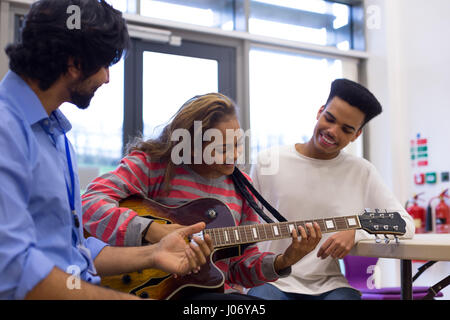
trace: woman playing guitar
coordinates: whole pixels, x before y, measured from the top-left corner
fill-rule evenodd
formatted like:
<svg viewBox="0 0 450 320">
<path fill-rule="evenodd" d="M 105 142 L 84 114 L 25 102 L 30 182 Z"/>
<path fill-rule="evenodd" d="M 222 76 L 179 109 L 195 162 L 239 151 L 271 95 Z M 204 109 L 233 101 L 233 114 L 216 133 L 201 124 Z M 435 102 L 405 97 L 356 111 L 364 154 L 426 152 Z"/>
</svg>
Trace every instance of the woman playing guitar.
<svg viewBox="0 0 450 320">
<path fill-rule="evenodd" d="M 86 231 L 104 241 L 117 246 L 134 246 L 157 242 L 165 235 L 182 226 L 176 223 L 166 224 L 157 223 L 128 208 L 119 206 L 119 202 L 131 196 L 138 196 L 151 199 L 163 205 L 171 207 L 178 206 L 198 198 L 211 197 L 219 199 L 227 205 L 234 219 L 236 225 L 248 225 L 260 223 L 259 217 L 235 186 L 231 177 L 242 149 L 242 135 L 236 134 L 240 130 L 235 103 L 226 96 L 216 93 L 211 93 L 192 98 L 185 103 L 164 128 L 158 138 L 145 141 L 140 138 L 128 147 L 128 153 L 122 160 L 116 169 L 93 180 L 82 197 L 83 205 L 83 223 Z M 291 266 L 315 248 L 322 236 L 319 226 L 315 222 L 292 232 L 292 243 L 283 254 L 276 255 L 269 252 L 260 252 L 255 244 L 247 246 L 240 256 L 221 260 L 215 264 L 225 275 L 225 293 L 231 293 L 233 299 L 246 298 L 235 288 L 244 287 L 249 288 L 273 281 L 290 273 Z M 213 299 L 221 299 L 225 296 L 209 295 Z"/>
</svg>

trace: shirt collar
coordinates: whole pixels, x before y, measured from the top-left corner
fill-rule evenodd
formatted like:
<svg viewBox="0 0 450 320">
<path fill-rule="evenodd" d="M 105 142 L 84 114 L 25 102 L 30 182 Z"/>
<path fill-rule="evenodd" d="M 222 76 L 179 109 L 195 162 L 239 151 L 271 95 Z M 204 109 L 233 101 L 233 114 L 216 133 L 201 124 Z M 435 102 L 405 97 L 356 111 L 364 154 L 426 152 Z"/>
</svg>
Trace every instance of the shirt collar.
<svg viewBox="0 0 450 320">
<path fill-rule="evenodd" d="M 24 117 L 28 122 L 30 126 L 43 120 L 53 120 L 53 118 L 61 125 L 61 129 L 67 132 L 73 127 L 68 120 L 59 109 L 55 110 L 49 117 L 41 102 L 35 93 L 23 79 L 13 71 L 9 71 L 3 81 L 5 87 L 15 103 L 16 107 L 22 112 Z"/>
</svg>

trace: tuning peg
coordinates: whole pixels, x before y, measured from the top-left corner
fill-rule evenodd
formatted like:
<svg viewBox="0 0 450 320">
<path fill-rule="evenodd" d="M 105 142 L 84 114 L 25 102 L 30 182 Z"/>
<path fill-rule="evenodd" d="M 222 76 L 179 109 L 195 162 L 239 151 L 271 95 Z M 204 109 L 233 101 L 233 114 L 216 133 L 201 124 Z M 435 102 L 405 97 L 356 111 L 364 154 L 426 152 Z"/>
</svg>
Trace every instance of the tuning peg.
<svg viewBox="0 0 450 320">
<path fill-rule="evenodd" d="M 394 235 L 394 237 L 397 245 L 398 243 L 399 245 L 399 239 L 397 235 Z"/>
<path fill-rule="evenodd" d="M 384 235 L 385 239 L 384 242 L 385 240 L 385 244 L 389 244 L 390 240 L 387 235 Z"/>
<path fill-rule="evenodd" d="M 379 235 L 375 234 L 375 241 L 376 243 L 380 243 L 381 241 L 381 239 L 377 236 Z"/>
</svg>

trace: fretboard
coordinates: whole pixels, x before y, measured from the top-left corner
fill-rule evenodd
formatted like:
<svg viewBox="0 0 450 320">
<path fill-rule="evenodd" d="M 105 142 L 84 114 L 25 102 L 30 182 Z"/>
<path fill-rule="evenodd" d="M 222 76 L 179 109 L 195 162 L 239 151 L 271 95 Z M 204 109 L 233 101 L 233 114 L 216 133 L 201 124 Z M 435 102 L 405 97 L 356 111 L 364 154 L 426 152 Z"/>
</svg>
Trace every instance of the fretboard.
<svg viewBox="0 0 450 320">
<path fill-rule="evenodd" d="M 361 227 L 359 219 L 357 215 L 352 216 L 338 217 L 332 218 L 301 221 L 293 222 L 286 222 L 263 224 L 259 224 L 240 226 L 207 229 L 203 231 L 210 235 L 214 247 L 221 247 L 265 241 L 282 239 L 291 237 L 291 233 L 293 229 L 298 230 L 298 226 L 301 226 L 307 230 L 305 224 L 315 222 L 319 225 L 322 233 L 325 233 L 341 231 L 352 229 L 360 229 Z"/>
</svg>

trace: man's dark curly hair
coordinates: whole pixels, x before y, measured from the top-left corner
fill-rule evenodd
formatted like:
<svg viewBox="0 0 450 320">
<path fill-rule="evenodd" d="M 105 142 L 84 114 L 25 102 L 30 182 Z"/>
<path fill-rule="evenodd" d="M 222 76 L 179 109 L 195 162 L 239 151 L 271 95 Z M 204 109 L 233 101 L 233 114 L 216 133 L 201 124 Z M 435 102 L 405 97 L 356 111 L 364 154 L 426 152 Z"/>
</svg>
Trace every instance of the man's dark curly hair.
<svg viewBox="0 0 450 320">
<path fill-rule="evenodd" d="M 23 23 L 18 43 L 8 45 L 5 50 L 10 60 L 9 66 L 11 70 L 18 74 L 38 81 L 40 89 L 44 91 L 51 87 L 58 78 L 67 72 L 69 58 L 73 58 L 74 63 L 82 72 L 85 79 L 97 72 L 103 67 L 108 67 L 118 62 L 126 52 L 130 42 L 126 24 L 121 12 L 113 8 L 103 0 L 41 0 L 33 4 Z M 78 6 L 80 14 L 81 23 L 78 28 L 69 28 L 68 22 L 73 14 L 68 8 L 73 5 Z"/>
<path fill-rule="evenodd" d="M 377 99 L 368 89 L 361 85 L 353 81 L 346 79 L 337 79 L 332 83 L 329 96 L 327 102 L 327 104 L 336 96 L 362 111 L 365 115 L 365 119 L 362 127 L 373 118 L 380 114 L 382 111 L 382 107 L 380 103 Z"/>
</svg>

